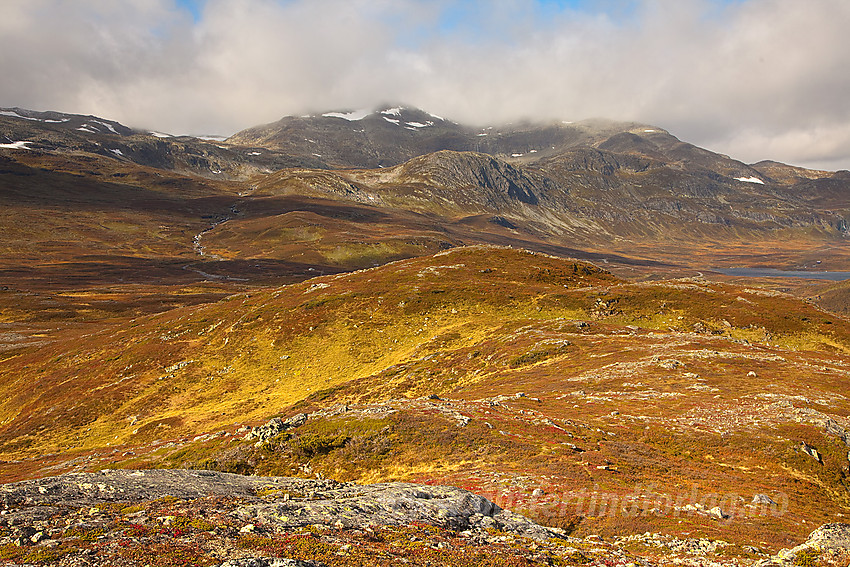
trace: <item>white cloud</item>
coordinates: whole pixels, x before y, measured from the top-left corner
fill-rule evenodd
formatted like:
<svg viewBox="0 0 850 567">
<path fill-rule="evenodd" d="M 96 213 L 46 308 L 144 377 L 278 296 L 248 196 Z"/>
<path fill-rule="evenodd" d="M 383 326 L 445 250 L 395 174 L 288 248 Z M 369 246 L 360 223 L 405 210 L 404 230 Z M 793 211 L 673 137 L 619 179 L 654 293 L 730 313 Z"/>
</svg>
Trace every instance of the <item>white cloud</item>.
<svg viewBox="0 0 850 567">
<path fill-rule="evenodd" d="M 337 0 L 208 0 L 202 20 L 196 24 L 170 0 L 108 1 L 10 0 L 5 3 L 0 29 L 6 47 L 0 54 L 0 105 L 98 114 L 130 124 L 171 132 L 226 133 L 303 111 L 360 108 L 385 102 L 406 101 L 455 120 L 488 123 L 526 118 L 575 120 L 595 116 L 644 121 L 667 128 L 684 139 L 748 161 L 770 158 L 793 163 L 850 168 L 850 76 L 849 3 L 845 0 L 749 0 L 720 4 L 706 0 L 643 0 L 626 17 L 577 12 L 543 13 L 532 0 L 467 3 L 465 19 L 441 27 L 452 2 Z"/>
</svg>

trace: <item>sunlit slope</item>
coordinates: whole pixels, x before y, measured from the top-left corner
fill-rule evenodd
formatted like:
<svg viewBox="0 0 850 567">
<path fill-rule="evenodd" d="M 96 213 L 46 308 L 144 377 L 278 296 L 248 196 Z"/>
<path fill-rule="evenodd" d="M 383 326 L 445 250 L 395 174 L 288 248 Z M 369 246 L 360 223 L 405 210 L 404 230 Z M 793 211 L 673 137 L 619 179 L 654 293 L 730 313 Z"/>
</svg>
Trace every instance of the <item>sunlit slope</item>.
<svg viewBox="0 0 850 567">
<path fill-rule="evenodd" d="M 141 318 L 84 337 L 68 332 L 58 342 L 5 361 L 3 372 L 2 434 L 6 451 L 34 453 L 63 448 L 132 442 L 266 416 L 322 388 L 375 373 L 415 355 L 419 346 L 435 335 L 461 328 L 460 341 L 473 341 L 489 331 L 495 321 L 539 314 L 537 302 L 568 287 L 584 287 L 617 280 L 594 266 L 504 249 L 462 249 L 448 254 L 407 261 L 349 275 L 319 278 L 278 290 L 236 295 L 209 306 L 181 308 L 156 316 Z"/>
<path fill-rule="evenodd" d="M 207 430 L 227 424 L 266 417 L 318 391 L 385 372 L 396 364 L 434 365 L 435 371 L 400 387 L 389 375 L 366 393 L 367 397 L 449 392 L 461 386 L 499 390 L 499 382 L 487 382 L 494 376 L 509 381 L 513 368 L 567 353 L 512 338 L 520 326 L 536 321 L 597 319 L 612 324 L 722 337 L 736 341 L 767 342 L 793 349 L 846 353 L 850 340 L 847 327 L 790 296 L 737 289 L 729 286 L 686 283 L 626 284 L 592 265 L 509 249 L 473 247 L 455 250 L 346 275 L 326 276 L 271 291 L 237 294 L 215 304 L 177 309 L 155 316 L 143 317 L 81 337 L 68 330 L 59 342 L 21 353 L 3 363 L 2 448 L 8 456 L 108 444 L 139 443 L 156 438 Z M 476 345 L 492 351 L 488 358 L 467 363 L 426 357 L 444 351 L 461 352 Z M 569 355 L 585 366 L 579 351 Z M 547 352 L 535 356 L 535 347 Z"/>
<path fill-rule="evenodd" d="M 829 310 L 846 316 L 850 315 L 850 281 L 846 280 L 841 282 L 831 283 L 828 285 L 820 287 L 815 290 L 816 295 L 814 299 L 818 304 Z"/>
</svg>

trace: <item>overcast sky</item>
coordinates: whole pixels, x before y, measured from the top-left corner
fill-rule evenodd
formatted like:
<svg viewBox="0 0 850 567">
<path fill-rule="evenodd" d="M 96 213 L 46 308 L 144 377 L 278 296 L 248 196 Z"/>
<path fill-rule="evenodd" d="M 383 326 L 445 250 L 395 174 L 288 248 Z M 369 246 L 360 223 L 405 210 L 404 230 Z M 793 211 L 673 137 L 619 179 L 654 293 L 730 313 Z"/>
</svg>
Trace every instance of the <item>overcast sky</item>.
<svg viewBox="0 0 850 567">
<path fill-rule="evenodd" d="M 526 118 L 576 120 L 595 117 L 641 121 L 662 127 L 683 139 L 748 162 L 771 159 L 813 167 L 850 169 L 850 0 L 507 0 L 501 1 L 337 0 L 0 0 L 0 106 L 94 114 L 130 125 L 174 133 L 227 134 L 290 114 L 375 106 L 383 102 L 402 102 L 460 122 L 488 125 Z"/>
</svg>

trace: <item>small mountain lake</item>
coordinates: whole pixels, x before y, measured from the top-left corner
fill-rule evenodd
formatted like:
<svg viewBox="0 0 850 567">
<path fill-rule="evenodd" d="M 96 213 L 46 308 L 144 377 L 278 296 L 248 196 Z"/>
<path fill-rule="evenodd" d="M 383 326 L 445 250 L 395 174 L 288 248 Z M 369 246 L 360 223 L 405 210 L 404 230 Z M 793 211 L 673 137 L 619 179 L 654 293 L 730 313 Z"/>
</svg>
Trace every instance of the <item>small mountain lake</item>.
<svg viewBox="0 0 850 567">
<path fill-rule="evenodd" d="M 770 268 L 714 268 L 712 271 L 731 276 L 746 277 L 776 277 L 814 279 L 840 281 L 850 279 L 850 272 L 843 272 L 839 271 L 829 272 L 824 272 L 797 270 L 781 270 Z"/>
</svg>

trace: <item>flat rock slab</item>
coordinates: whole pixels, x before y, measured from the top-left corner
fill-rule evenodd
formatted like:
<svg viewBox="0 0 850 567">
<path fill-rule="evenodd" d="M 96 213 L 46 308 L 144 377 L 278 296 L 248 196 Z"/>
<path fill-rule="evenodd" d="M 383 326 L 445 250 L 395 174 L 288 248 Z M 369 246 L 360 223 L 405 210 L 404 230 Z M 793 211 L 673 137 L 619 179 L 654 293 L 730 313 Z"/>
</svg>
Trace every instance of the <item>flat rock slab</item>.
<svg viewBox="0 0 850 567">
<path fill-rule="evenodd" d="M 281 477 L 256 477 L 209 471 L 157 470 L 105 470 L 98 473 L 72 473 L 54 477 L 20 482 L 0 486 L 0 499 L 8 522 L 21 524 L 53 517 L 66 511 L 108 503 L 140 503 L 168 497 L 190 500 L 212 496 L 228 497 L 241 502 L 232 513 L 242 521 L 282 529 L 319 524 L 350 528 L 377 525 L 393 526 L 422 523 L 458 530 L 492 528 L 536 539 L 564 537 L 556 531 L 540 526 L 521 516 L 500 508 L 486 498 L 456 487 L 393 483 L 362 485 L 332 481 Z"/>
<path fill-rule="evenodd" d="M 244 558 L 242 559 L 229 560 L 223 563 L 218 567 L 326 567 L 325 564 L 314 561 L 303 561 L 286 558 Z"/>
</svg>

